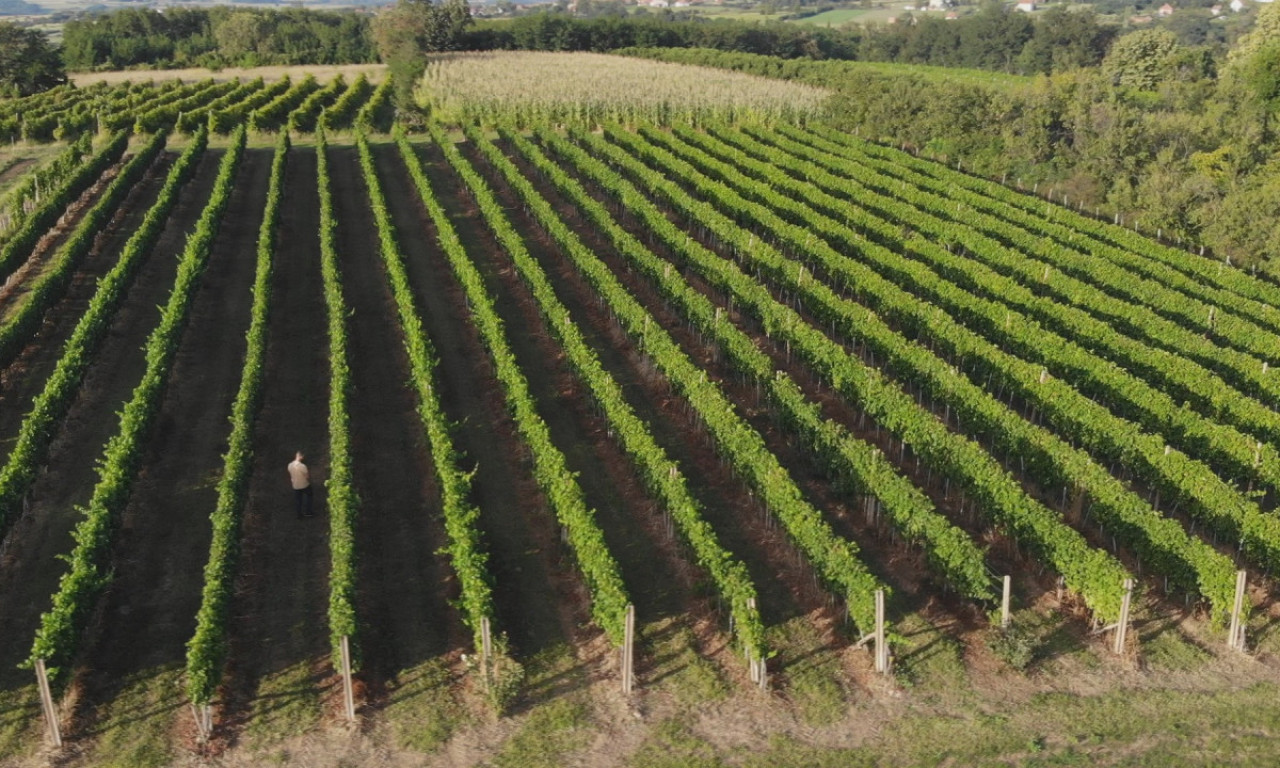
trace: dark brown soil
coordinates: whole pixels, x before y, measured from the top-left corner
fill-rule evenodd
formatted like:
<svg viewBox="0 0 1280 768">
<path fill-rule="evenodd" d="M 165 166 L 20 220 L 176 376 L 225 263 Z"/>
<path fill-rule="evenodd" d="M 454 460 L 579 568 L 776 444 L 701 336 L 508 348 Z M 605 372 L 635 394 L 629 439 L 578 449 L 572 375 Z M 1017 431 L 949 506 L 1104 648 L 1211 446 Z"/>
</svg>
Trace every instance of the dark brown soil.
<svg viewBox="0 0 1280 768">
<path fill-rule="evenodd" d="M 657 502 L 648 495 L 629 458 L 609 435 L 609 425 L 591 399 L 590 391 L 578 380 L 557 340 L 551 334 L 534 298 L 505 251 L 486 228 L 475 249 L 477 263 L 486 278 L 513 349 L 556 445 L 565 455 L 604 534 L 611 553 L 619 563 L 624 582 L 637 607 L 639 621 L 653 621 L 679 612 L 680 600 L 675 580 L 640 520 L 653 517 Z M 544 256 L 555 247 L 539 230 L 532 229 L 526 219 L 514 215 L 509 217 L 519 228 L 527 248 L 534 254 Z M 501 198 L 512 212 L 520 208 L 509 194 Z"/>
<path fill-rule="evenodd" d="M 465 297 L 436 241 L 436 233 L 394 146 L 382 145 L 375 150 L 397 234 L 425 326 L 441 362 L 439 386 L 444 409 L 459 426 L 454 437 L 467 465 L 474 467 L 473 500 L 481 511 L 480 523 L 489 552 L 497 615 L 494 630 L 507 633 L 516 656 L 526 656 L 572 641 L 575 628 L 588 622 L 581 586 L 567 576 L 570 565 L 559 542 L 555 521 L 532 477 L 529 458 L 515 430 L 483 343 L 469 318 Z M 432 181 L 448 204 L 451 221 L 469 233 L 482 231 L 474 211 L 460 210 L 463 200 L 449 200 L 450 173 L 435 154 L 426 165 Z"/>
<path fill-rule="evenodd" d="M 354 478 L 361 505 L 356 519 L 359 598 L 364 666 L 375 698 L 398 673 L 447 652 L 468 636 L 449 600 L 457 598 L 457 587 L 446 557 L 437 551 L 448 544 L 441 517 L 440 494 L 422 422 L 419 418 L 400 323 L 381 258 L 379 242 L 355 148 L 335 146 L 329 153 L 337 226 L 336 243 L 342 270 L 345 299 L 352 314 L 348 323 L 352 387 L 350 407 Z"/>
<path fill-rule="evenodd" d="M 231 654 L 226 719 L 230 733 L 239 730 L 259 683 L 268 676 L 302 662 L 312 665 L 316 687 L 329 675 L 329 633 L 327 620 L 329 556 L 324 484 L 328 442 L 327 419 L 330 372 L 319 246 L 319 215 L 315 151 L 311 148 L 291 149 L 285 176 L 274 266 L 263 402 L 255 427 L 254 460 L 244 521 L 244 544 L 231 627 Z M 305 452 L 314 491 L 314 518 L 297 519 L 286 467 L 298 450 Z M 296 696 L 309 697 L 313 691 L 293 691 L 280 697 Z"/>
<path fill-rule="evenodd" d="M 221 153 L 212 152 L 201 161 L 196 175 L 180 195 L 179 203 L 146 265 L 141 270 L 95 362 L 88 371 L 76 401 L 53 444 L 47 470 L 32 488 L 30 510 L 14 524 L 0 557 L 0 615 L 4 616 L 6 631 L 0 634 L 0 702 L 14 702 L 2 694 L 29 684 L 31 674 L 16 667 L 29 651 L 41 612 L 47 609 L 64 569 L 56 557 L 72 550 L 71 530 L 81 517 L 75 505 L 87 503 L 97 476 L 95 463 L 108 439 L 119 427 L 117 414 L 144 372 L 143 343 L 160 318 L 156 307 L 164 303 L 176 274 L 176 257 L 185 243 L 186 229 L 207 203 Z M 35 711 L 0 710 L 0 717 L 31 717 Z"/>
<path fill-rule="evenodd" d="M 239 386 L 251 309 L 257 234 L 264 206 L 272 156 L 268 150 L 247 149 L 185 327 L 161 410 L 148 444 L 147 455 L 118 532 L 113 563 L 115 578 L 105 598 L 96 639 L 84 660 L 86 702 L 110 710 L 122 687 L 138 673 L 183 664 L 186 644 L 194 632 L 211 537 L 209 517 L 215 506 L 230 425 L 231 406 Z M 102 714 L 87 710 L 85 730 L 92 733 Z"/>
<path fill-rule="evenodd" d="M 588 391 L 565 371 L 561 373 L 559 400 L 553 409 L 573 408 L 580 423 L 585 423 L 607 472 L 603 476 L 613 488 L 626 489 L 630 495 L 629 504 L 595 508 L 625 574 L 633 574 L 627 583 L 642 623 L 667 616 L 677 616 L 681 622 L 700 629 L 709 655 L 726 640 L 708 636 L 707 630 L 718 625 L 712 606 L 717 593 L 682 542 L 674 524 L 658 499 L 645 497 L 641 482 L 620 444 L 590 402 Z M 586 318 L 578 327 L 624 392 L 636 393 L 629 402 L 638 416 L 642 412 L 632 400 L 644 400 L 642 378 L 656 379 L 626 335 L 599 300 L 586 300 L 577 290 L 558 291 L 558 298 L 579 318 Z M 565 264 L 557 255 L 557 245 L 524 208 L 513 191 L 470 145 L 462 145 L 463 152 L 485 176 L 529 250 L 547 268 L 558 268 L 549 275 L 562 287 Z M 501 278 L 512 287 L 507 289 L 521 306 L 526 324 L 535 301 L 512 269 L 501 269 Z M 657 428 L 653 419 L 663 417 L 652 413 L 645 417 L 651 433 Z M 539 339 L 543 345 L 550 344 L 543 321 Z M 660 574 L 651 569 L 660 557 L 663 568 Z M 599 474 L 588 467 L 579 479 Z M 638 669 L 642 675 L 646 659 L 637 658 Z M 600 490 L 598 481 L 588 492 Z M 552 358 L 560 353 L 547 352 Z"/>
<path fill-rule="evenodd" d="M 126 154 L 116 163 L 108 167 L 97 180 L 82 192 L 78 198 L 70 203 L 54 224 L 40 239 L 22 264 L 7 276 L 0 287 L 0 317 L 6 317 L 16 303 L 21 301 L 61 246 L 66 241 L 101 194 L 134 156 Z"/>
<path fill-rule="evenodd" d="M 686 404 L 647 359 L 635 349 L 596 300 L 596 293 L 563 256 L 556 256 L 545 263 L 557 286 L 564 286 L 563 296 L 572 309 L 591 318 L 596 338 L 616 337 L 612 344 L 621 345 L 622 355 L 605 353 L 609 345 L 595 346 L 603 361 L 640 392 L 631 402 L 653 427 L 656 438 L 680 463 L 693 491 L 703 503 L 706 518 L 715 528 L 724 546 L 744 560 L 760 595 L 760 611 L 767 625 L 778 624 L 800 615 L 823 612 L 827 598 L 813 586 L 812 571 L 798 560 L 783 531 L 763 513 L 761 505 L 744 481 L 734 477 L 727 463 L 716 455 L 713 440 Z M 710 366 L 715 352 L 693 334 L 652 290 L 620 264 L 612 248 L 586 225 L 567 202 L 545 183 L 539 189 L 565 220 L 594 252 L 613 267 L 615 272 L 663 326 L 704 366 Z"/>
<path fill-rule="evenodd" d="M 27 346 L 0 374 L 0 454 L 8 456 L 23 420 L 63 353 L 63 348 L 96 291 L 98 280 L 114 266 L 122 248 L 139 225 L 158 195 L 174 156 L 162 153 L 143 180 L 128 195 L 105 230 L 98 235 L 94 245 L 77 266 L 66 294 L 49 309 L 40 328 Z"/>
</svg>

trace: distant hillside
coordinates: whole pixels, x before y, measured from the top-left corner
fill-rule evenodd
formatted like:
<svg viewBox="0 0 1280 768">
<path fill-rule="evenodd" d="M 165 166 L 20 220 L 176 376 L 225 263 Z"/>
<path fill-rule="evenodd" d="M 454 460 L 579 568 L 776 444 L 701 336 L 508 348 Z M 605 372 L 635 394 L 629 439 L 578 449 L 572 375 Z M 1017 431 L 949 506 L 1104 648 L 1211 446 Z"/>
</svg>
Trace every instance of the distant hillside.
<svg viewBox="0 0 1280 768">
<path fill-rule="evenodd" d="M 46 9 L 34 4 L 26 2 L 23 0 L 0 0 L 0 16 L 34 15 L 47 13 Z"/>
</svg>

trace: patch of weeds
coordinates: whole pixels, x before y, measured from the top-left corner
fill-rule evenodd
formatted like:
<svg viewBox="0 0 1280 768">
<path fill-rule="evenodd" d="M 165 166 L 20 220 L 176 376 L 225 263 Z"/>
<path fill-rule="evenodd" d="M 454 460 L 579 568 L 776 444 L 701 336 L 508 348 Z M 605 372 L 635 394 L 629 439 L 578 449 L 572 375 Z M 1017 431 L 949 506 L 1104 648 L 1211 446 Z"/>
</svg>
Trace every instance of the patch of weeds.
<svg viewBox="0 0 1280 768">
<path fill-rule="evenodd" d="M 781 674 L 786 678 L 786 690 L 799 715 L 805 722 L 815 725 L 831 724 L 842 718 L 846 711 L 845 687 L 839 656 L 834 650 L 827 648 L 811 623 L 804 617 L 798 617 L 770 629 L 766 642 L 776 651 L 781 660 Z"/>
<path fill-rule="evenodd" d="M 313 673 L 311 661 L 302 661 L 262 679 L 254 696 L 252 710 L 246 730 L 247 739 L 252 747 L 261 748 L 313 729 L 320 723 L 322 712 L 319 682 Z"/>
<path fill-rule="evenodd" d="M 1150 635 L 1142 636 L 1140 645 L 1143 658 L 1151 668 L 1172 671 L 1189 671 L 1202 665 L 1212 658 L 1210 654 L 1183 636 L 1175 625 L 1168 625 Z"/>
<path fill-rule="evenodd" d="M 490 705 L 494 713 L 499 716 L 508 714 L 523 692 L 527 674 L 524 666 L 510 656 L 507 636 L 503 634 L 493 638 L 493 654 L 488 672 L 489 677 L 487 681 L 482 678 L 486 673 L 481 666 L 481 654 L 476 654 L 463 657 L 469 671 L 479 682 L 485 692 Z"/>
<path fill-rule="evenodd" d="M 659 722 L 639 750 L 626 762 L 627 768 L 720 768 L 725 765 L 712 746 L 693 734 L 685 720 L 677 717 Z"/>
<path fill-rule="evenodd" d="M 387 719 L 391 726 L 395 743 L 402 748 L 425 752 L 433 751 L 448 738 L 461 721 L 463 714 L 462 708 L 453 695 L 448 667 L 444 659 L 434 659 L 398 674 L 398 684 L 391 694 L 385 710 Z"/>
<path fill-rule="evenodd" d="M 31 684 L 5 693 L 0 699 L 0 762 L 6 759 L 24 756 L 31 753 L 40 743 L 42 724 L 38 694 L 35 685 Z"/>
<path fill-rule="evenodd" d="M 801 719 L 812 725 L 830 725 L 840 720 L 846 713 L 845 693 L 844 688 L 833 675 L 833 671 L 838 673 L 839 667 L 829 663 L 820 662 L 816 664 L 799 663 L 787 669 L 788 691 Z"/>
<path fill-rule="evenodd" d="M 967 684 L 967 672 L 964 665 L 962 650 L 957 640 L 918 614 L 907 614 L 893 629 L 895 650 L 894 671 L 899 682 L 907 686 L 931 691 L 950 690 L 959 690 Z"/>
<path fill-rule="evenodd" d="M 549 701 L 580 686 L 584 675 L 577 667 L 577 660 L 570 646 L 563 644 L 557 644 L 542 650 L 525 660 L 523 667 L 525 684 L 522 701 L 533 704 Z"/>
<path fill-rule="evenodd" d="M 1034 628 L 1039 638 L 1039 647 L 1033 659 L 1033 664 L 1037 665 L 1052 661 L 1089 670 L 1101 669 L 1102 663 L 1089 646 L 1078 637 L 1071 623 L 1062 615 L 1053 613 L 1041 616 L 1029 612 L 1016 617 L 1014 621 L 1022 621 Z"/>
<path fill-rule="evenodd" d="M 1280 617 L 1273 617 L 1264 611 L 1254 611 L 1251 616 L 1246 626 L 1246 641 L 1251 651 L 1270 653 L 1274 655 L 1280 655 Z M 1225 630 L 1219 630 L 1219 636 L 1225 641 Z"/>
<path fill-rule="evenodd" d="M 591 740 L 587 728 L 590 723 L 587 707 L 577 696 L 570 695 L 558 698 L 534 708 L 520 728 L 502 747 L 490 764 L 496 768 L 557 768 L 565 763 L 564 757 L 574 750 L 584 747 Z"/>
<path fill-rule="evenodd" d="M 92 751 L 91 765 L 106 767 L 139 768 L 169 765 L 172 759 L 172 719 L 185 702 L 181 668 L 169 666 L 140 672 L 128 680 L 114 699 L 99 708 L 98 737 Z"/>
<path fill-rule="evenodd" d="M 671 619 L 646 626 L 641 634 L 649 646 L 647 655 L 655 662 L 650 676 L 654 687 L 671 693 L 682 706 L 699 706 L 724 699 L 729 693 L 729 687 L 715 663 L 697 653 L 696 637 L 688 626 Z"/>
<path fill-rule="evenodd" d="M 771 739 L 768 750 L 751 754 L 740 764 L 745 768 L 871 768 L 880 764 L 875 756 L 862 749 L 828 748 L 810 746 L 789 736 L 776 736 Z"/>
<path fill-rule="evenodd" d="M 292 759 L 290 753 L 284 749 L 279 749 L 268 754 L 265 758 L 269 764 L 279 766 L 288 765 Z"/>
<path fill-rule="evenodd" d="M 987 646 L 996 657 L 1015 670 L 1025 671 L 1035 659 L 1037 650 L 1040 645 L 1040 639 L 1035 629 L 1023 621 L 1011 621 L 1008 627 L 1002 628 L 995 625 L 990 629 L 986 639 Z"/>
</svg>

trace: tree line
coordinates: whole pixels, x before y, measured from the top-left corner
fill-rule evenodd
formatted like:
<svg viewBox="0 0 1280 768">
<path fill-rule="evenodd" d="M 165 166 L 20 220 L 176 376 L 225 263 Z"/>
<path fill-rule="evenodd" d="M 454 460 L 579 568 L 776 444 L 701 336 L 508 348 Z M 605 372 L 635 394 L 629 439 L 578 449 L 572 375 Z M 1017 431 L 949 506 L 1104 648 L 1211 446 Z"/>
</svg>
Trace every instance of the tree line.
<svg viewBox="0 0 1280 768">
<path fill-rule="evenodd" d="M 68 71 L 88 71 L 145 67 L 152 68 L 364 63 L 378 61 L 378 53 L 371 34 L 370 16 L 363 13 L 318 11 L 295 7 L 283 9 L 237 8 L 226 5 L 207 8 L 129 9 L 67 21 L 63 31 L 63 60 Z"/>
<path fill-rule="evenodd" d="M 609 51 L 632 47 L 701 48 L 795 59 L 799 58 L 876 61 L 987 69 L 1018 74 L 1050 73 L 1100 63 L 1119 29 L 1102 23 L 1092 11 L 1056 7 L 1034 17 L 1013 10 L 999 2 L 987 2 L 975 13 L 948 21 L 937 16 L 905 17 L 900 23 L 831 29 L 780 22 L 765 23 L 710 19 L 684 14 L 664 13 L 625 15 L 614 12 L 583 18 L 565 13 L 543 12 L 501 21 L 481 21 L 467 32 L 459 47 L 472 50 Z"/>
</svg>

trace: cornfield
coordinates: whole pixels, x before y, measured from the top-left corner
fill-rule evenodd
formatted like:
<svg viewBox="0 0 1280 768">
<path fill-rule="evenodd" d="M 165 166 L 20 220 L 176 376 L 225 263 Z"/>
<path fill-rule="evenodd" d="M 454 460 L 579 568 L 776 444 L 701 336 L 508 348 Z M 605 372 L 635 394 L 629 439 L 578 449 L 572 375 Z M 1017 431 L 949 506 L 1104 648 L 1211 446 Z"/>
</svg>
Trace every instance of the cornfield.
<svg viewBox="0 0 1280 768">
<path fill-rule="evenodd" d="M 587 53 L 518 52 L 445 54 L 432 58 L 416 95 L 418 100 L 444 122 L 511 120 L 523 125 L 546 121 L 632 122 L 651 119 L 660 123 L 700 123 L 710 119 L 735 121 L 786 120 L 802 122 L 820 111 L 829 92 L 823 89 L 721 70 Z"/>
</svg>

